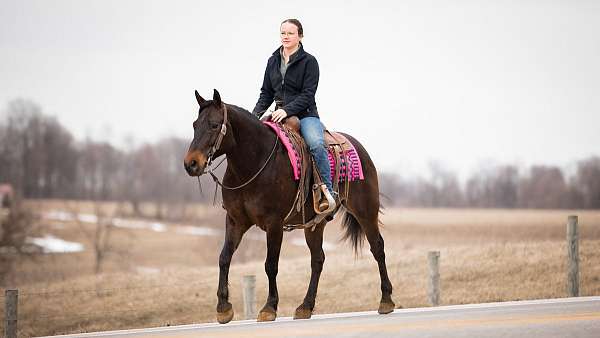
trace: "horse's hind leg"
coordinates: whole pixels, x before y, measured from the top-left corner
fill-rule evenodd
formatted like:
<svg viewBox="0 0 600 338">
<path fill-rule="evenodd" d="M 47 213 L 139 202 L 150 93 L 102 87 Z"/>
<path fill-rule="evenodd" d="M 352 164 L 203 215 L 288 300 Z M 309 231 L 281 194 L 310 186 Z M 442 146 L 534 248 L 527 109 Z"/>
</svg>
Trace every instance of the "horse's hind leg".
<svg viewBox="0 0 600 338">
<path fill-rule="evenodd" d="M 370 250 L 377 262 L 381 281 L 381 289 L 382 295 L 378 311 L 381 315 L 394 311 L 395 305 L 391 298 L 392 290 L 392 285 L 389 279 L 385 261 L 384 240 L 380 233 L 378 220 L 379 204 L 378 196 L 374 195 L 378 197 L 364 200 L 359 203 L 351 203 L 350 209 L 351 214 L 346 216 L 350 218 L 350 222 L 358 222 L 352 226 L 358 231 L 359 226 L 364 233 L 370 245 Z"/>
<path fill-rule="evenodd" d="M 306 319 L 310 318 L 314 309 L 317 291 L 320 275 L 321 274 L 325 258 L 324 252 L 322 248 L 323 238 L 323 233 L 325 222 L 323 222 L 316 227 L 314 231 L 308 229 L 304 229 L 306 242 L 310 250 L 311 256 L 311 269 L 312 271 L 309 286 L 306 295 L 302 304 L 295 310 L 294 319 Z"/>
<path fill-rule="evenodd" d="M 355 248 L 363 233 L 365 234 L 370 245 L 371 252 L 378 264 L 381 282 L 381 288 L 382 296 L 378 312 L 382 314 L 393 312 L 395 305 L 391 298 L 392 289 L 392 285 L 389 279 L 385 262 L 384 241 L 379 231 L 379 223 L 378 219 L 380 206 L 378 181 L 376 168 L 365 149 L 357 140 L 350 136 L 346 135 L 359 153 L 363 167 L 365 179 L 364 181 L 354 182 L 350 183 L 349 200 L 346 206 L 350 213 L 345 224 L 348 233 L 354 241 Z"/>
<path fill-rule="evenodd" d="M 377 222 L 374 222 L 374 226 L 369 225 L 369 227 L 365 229 L 365 234 L 370 245 L 370 250 L 378 264 L 381 282 L 381 288 L 382 296 L 378 312 L 381 314 L 391 313 L 394 309 L 395 305 L 391 298 L 392 290 L 392 285 L 389 279 L 385 262 L 384 241 L 379 231 Z"/>
</svg>

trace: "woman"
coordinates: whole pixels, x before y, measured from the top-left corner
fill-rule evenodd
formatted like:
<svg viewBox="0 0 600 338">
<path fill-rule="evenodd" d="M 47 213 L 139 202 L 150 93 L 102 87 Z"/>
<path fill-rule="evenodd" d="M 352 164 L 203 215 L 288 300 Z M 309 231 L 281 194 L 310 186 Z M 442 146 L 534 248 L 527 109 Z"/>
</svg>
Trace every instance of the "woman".
<svg viewBox="0 0 600 338">
<path fill-rule="evenodd" d="M 281 23 L 280 30 L 281 45 L 268 60 L 258 101 L 253 111 L 259 118 L 275 100 L 277 109 L 271 114 L 271 120 L 278 123 L 290 116 L 297 116 L 300 120 L 300 127 L 301 133 L 314 159 L 322 180 L 327 188 L 324 193 L 328 203 L 321 208 L 331 211 L 335 208 L 335 193 L 333 192 L 328 158 L 323 135 L 324 128 L 319 118 L 315 98 L 319 77 L 319 69 L 317 61 L 314 56 L 304 51 L 301 41 L 303 37 L 303 27 L 297 19 L 287 19 Z"/>
</svg>

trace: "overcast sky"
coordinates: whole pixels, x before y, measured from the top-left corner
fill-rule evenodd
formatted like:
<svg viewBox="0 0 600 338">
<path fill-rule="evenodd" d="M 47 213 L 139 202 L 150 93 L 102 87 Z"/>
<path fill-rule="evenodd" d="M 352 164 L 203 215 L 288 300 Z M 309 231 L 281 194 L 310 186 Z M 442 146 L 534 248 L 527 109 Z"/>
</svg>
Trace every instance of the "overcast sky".
<svg viewBox="0 0 600 338">
<path fill-rule="evenodd" d="M 432 161 L 438 161 L 463 174 L 488 163 L 549 164 L 563 165 L 600 152 L 600 1 L 484 1 L 480 0 L 420 1 L 141 1 L 60 1 L 0 0 L 0 106 L 16 98 L 28 98 L 40 105 L 45 113 L 56 116 L 79 140 L 87 136 L 122 144 L 127 134 L 150 143 L 170 134 L 191 139 L 197 107 L 193 93 L 195 88 L 208 99 L 216 87 L 225 101 L 251 110 L 256 103 L 267 58 L 279 45 L 279 23 L 286 18 L 299 18 L 304 25 L 304 48 L 318 59 L 321 73 L 317 102 L 322 121 L 332 129 L 349 132 L 364 143 L 379 169 L 407 174 L 420 173 Z"/>
</svg>

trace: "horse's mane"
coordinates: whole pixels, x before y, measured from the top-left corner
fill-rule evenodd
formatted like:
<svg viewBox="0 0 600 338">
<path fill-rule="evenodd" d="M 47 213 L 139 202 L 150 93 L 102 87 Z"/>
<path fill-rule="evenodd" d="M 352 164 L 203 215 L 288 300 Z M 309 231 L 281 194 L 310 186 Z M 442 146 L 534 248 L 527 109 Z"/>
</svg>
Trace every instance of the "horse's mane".
<svg viewBox="0 0 600 338">
<path fill-rule="evenodd" d="M 233 111 L 243 118 L 245 123 L 254 123 L 257 125 L 265 126 L 264 125 L 256 116 L 249 111 L 241 107 L 231 104 L 226 104 L 228 108 L 229 111 Z"/>
<path fill-rule="evenodd" d="M 258 128 L 263 128 L 268 129 L 270 128 L 260 121 L 258 117 L 246 109 L 233 104 L 225 103 L 227 107 L 229 113 L 236 116 L 236 118 L 241 119 L 244 125 L 251 125 Z M 200 105 L 200 113 L 204 109 L 210 106 L 214 105 L 214 100 L 207 100 Z"/>
<path fill-rule="evenodd" d="M 245 113 L 249 115 L 252 115 L 251 112 L 250 112 L 244 108 L 240 107 L 239 106 L 227 103 L 228 108 L 235 108 L 233 109 L 240 113 Z"/>
<path fill-rule="evenodd" d="M 234 111 L 239 114 L 243 116 L 247 116 L 257 121 L 259 121 L 258 120 L 254 114 L 243 108 L 233 104 L 225 103 L 227 106 L 229 111 L 233 110 Z M 214 104 L 214 100 L 205 100 L 200 106 L 199 112 L 200 110 L 200 112 L 204 109 Z"/>
</svg>

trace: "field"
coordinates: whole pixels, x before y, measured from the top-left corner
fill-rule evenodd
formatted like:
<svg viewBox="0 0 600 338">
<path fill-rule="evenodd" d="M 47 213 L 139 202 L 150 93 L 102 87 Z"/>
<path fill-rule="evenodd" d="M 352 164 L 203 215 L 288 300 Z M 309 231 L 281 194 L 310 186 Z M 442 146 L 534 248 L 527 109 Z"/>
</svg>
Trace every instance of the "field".
<svg viewBox="0 0 600 338">
<path fill-rule="evenodd" d="M 102 273 L 95 275 L 92 242 L 89 237 L 96 225 L 92 222 L 64 218 L 64 212 L 88 215 L 94 212 L 93 204 L 61 201 L 35 201 L 29 205 L 46 217 L 40 221 L 39 236 L 49 234 L 68 241 L 82 243 L 86 249 L 77 253 L 56 253 L 20 261 L 13 276 L 13 284 L 19 288 L 19 327 L 21 336 L 43 335 L 208 322 L 215 322 L 216 290 L 218 275 L 218 257 L 223 239 L 223 211 L 220 207 L 187 206 L 190 221 L 185 224 L 146 220 L 135 223 L 120 221 L 122 226 L 113 228 L 109 241 L 111 245 Z M 440 250 L 441 300 L 442 305 L 561 297 L 566 297 L 566 223 L 568 215 L 578 214 L 580 226 L 580 295 L 600 295 L 600 211 L 525 210 L 405 209 L 388 209 L 382 217 L 388 270 L 394 287 L 394 300 L 399 307 L 426 307 L 427 251 Z M 377 266 L 366 245 L 356 258 L 348 243 L 340 242 L 340 226 L 337 220 L 328 224 L 325 234 L 325 265 L 321 277 L 315 313 L 376 310 L 380 295 Z M 278 316 L 291 316 L 304 297 L 310 274 L 310 257 L 300 230 L 285 234 L 278 276 L 280 301 Z M 234 320 L 242 318 L 241 280 L 243 275 L 255 274 L 257 283 L 257 303 L 260 308 L 266 299 L 266 277 L 264 270 L 266 243 L 262 232 L 254 227 L 245 237 L 232 262 L 230 277 L 230 297 L 236 313 Z M 101 206 L 107 215 L 119 209 L 107 202 Z"/>
</svg>

